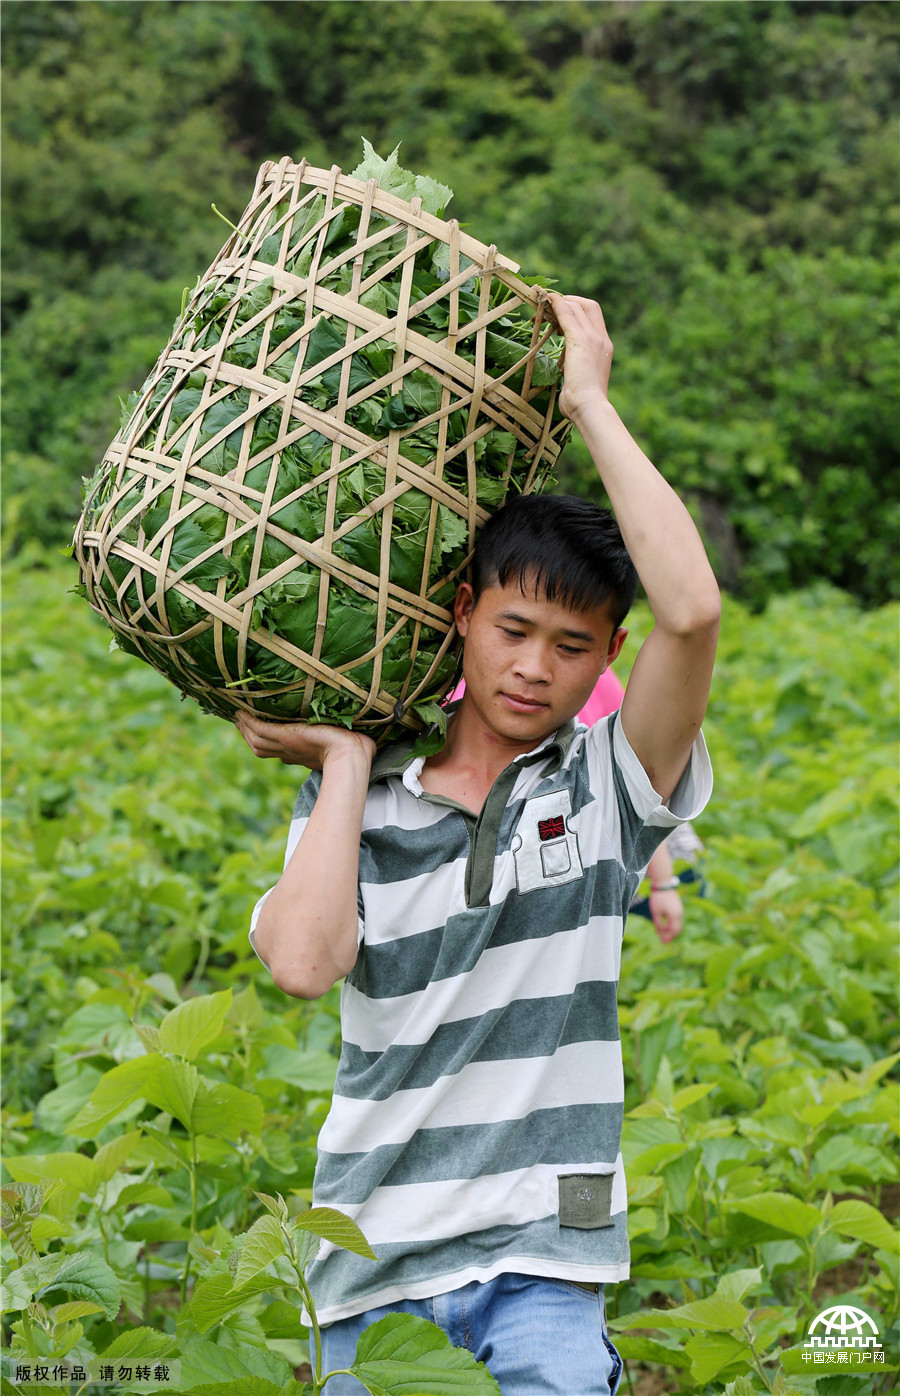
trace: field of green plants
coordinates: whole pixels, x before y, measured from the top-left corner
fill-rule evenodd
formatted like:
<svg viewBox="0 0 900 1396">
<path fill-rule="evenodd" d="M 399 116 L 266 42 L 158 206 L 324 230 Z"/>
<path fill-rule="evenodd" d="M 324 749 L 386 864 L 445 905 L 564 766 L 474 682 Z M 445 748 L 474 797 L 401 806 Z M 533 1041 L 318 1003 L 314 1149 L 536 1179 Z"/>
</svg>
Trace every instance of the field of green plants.
<svg viewBox="0 0 900 1396">
<path fill-rule="evenodd" d="M 160 1387 L 158 1364 L 174 1365 L 182 1392 L 250 1396 L 318 1391 L 300 1315 L 311 1236 L 337 1224 L 309 1210 L 317 1134 L 328 1108 L 339 1046 L 338 989 L 310 1004 L 278 992 L 250 949 L 246 933 L 252 904 L 277 877 L 300 771 L 255 760 L 230 724 L 202 714 L 149 668 L 109 647 L 109 632 L 74 594 L 74 564 L 24 549 L 5 567 L 4 1135 L 4 1394 L 16 1359 L 55 1367 L 100 1358 L 116 1369 L 122 1393 Z M 627 1362 L 621 1393 L 822 1393 L 828 1396 L 886 1391 L 896 1383 L 900 1320 L 898 1246 L 896 924 L 896 606 L 868 612 L 827 585 L 775 598 L 757 615 L 727 600 L 719 662 L 706 729 L 716 775 L 715 796 L 703 820 L 705 897 L 690 896 L 683 936 L 664 947 L 643 918 L 627 922 L 619 999 L 624 1050 L 632 1279 L 606 1290 L 610 1333 Z M 359 1356 L 370 1391 L 467 1395 L 496 1390 L 485 1374 L 463 1369 L 450 1348 L 422 1351 L 414 1368 L 392 1362 L 399 1334 L 381 1332 Z M 805 1364 L 802 1344 L 812 1318 L 833 1303 L 862 1307 L 878 1325 L 885 1364 L 855 1372 Z M 649 620 L 638 607 L 624 657 L 626 670 Z"/>
<path fill-rule="evenodd" d="M 353 169 L 365 133 L 376 148 L 454 188 L 452 212 L 470 232 L 564 291 L 600 300 L 616 349 L 612 400 L 639 442 L 691 507 L 728 598 L 707 732 L 717 785 L 701 824 L 704 883 L 687 890 L 684 934 L 665 946 L 641 916 L 627 922 L 618 1000 L 625 1061 L 631 1279 L 606 1289 L 608 1326 L 626 1365 L 618 1396 L 870 1396 L 900 1384 L 897 924 L 897 605 L 897 498 L 885 489 L 898 454 L 895 139 L 900 43 L 896 6 L 843 0 L 620 4 L 617 0 L 301 0 L 86 1 L 2 0 L 3 46 L 4 696 L 2 1323 L 0 1394 L 174 1391 L 202 1396 L 330 1396 L 302 1315 L 315 1315 L 304 1272 L 318 1235 L 367 1253 L 352 1223 L 310 1203 L 318 1133 L 329 1108 L 340 1044 L 338 989 L 310 1004 L 278 992 L 247 942 L 250 908 L 278 876 L 300 770 L 255 760 L 230 724 L 203 714 L 144 664 L 110 647 L 110 633 L 74 593 L 76 566 L 61 556 L 120 412 L 159 355 L 184 294 L 221 247 L 224 227 L 209 205 L 239 217 L 261 161 L 284 157 Z M 435 1330 L 403 1318 L 364 1334 L 354 1368 L 373 1396 L 498 1396 L 495 1382 Z M 877 1326 L 884 1363 L 817 1365 L 803 1347 L 813 1318 L 836 1305 L 863 1309 Z M 577 435 L 560 461 L 559 492 L 597 494 L 596 470 Z M 619 670 L 628 671 L 650 617 L 638 606 Z M 48 1380 L 18 1381 L 17 1364 Z"/>
</svg>

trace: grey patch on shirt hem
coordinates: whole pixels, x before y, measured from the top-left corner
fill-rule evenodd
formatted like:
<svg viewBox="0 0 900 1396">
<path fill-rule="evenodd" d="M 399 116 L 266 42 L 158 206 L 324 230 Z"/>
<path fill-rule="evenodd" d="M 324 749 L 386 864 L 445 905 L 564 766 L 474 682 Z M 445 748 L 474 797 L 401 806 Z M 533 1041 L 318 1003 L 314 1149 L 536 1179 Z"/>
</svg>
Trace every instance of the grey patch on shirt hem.
<svg viewBox="0 0 900 1396">
<path fill-rule="evenodd" d="M 559 1191 L 558 1215 L 560 1227 L 571 1227 L 581 1229 L 595 1229 L 614 1226 L 611 1216 L 611 1196 L 614 1173 L 604 1174 L 576 1174 L 558 1175 Z"/>
</svg>

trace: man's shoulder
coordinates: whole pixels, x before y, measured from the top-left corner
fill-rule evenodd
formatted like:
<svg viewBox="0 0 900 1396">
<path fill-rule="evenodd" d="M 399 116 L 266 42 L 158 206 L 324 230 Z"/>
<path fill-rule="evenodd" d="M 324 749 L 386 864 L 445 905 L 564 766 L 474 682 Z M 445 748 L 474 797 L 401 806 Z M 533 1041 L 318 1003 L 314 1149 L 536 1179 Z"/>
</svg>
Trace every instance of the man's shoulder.
<svg viewBox="0 0 900 1396">
<path fill-rule="evenodd" d="M 422 734 L 412 734 L 408 737 L 403 737 L 388 744 L 376 751 L 372 764 L 369 779 L 370 786 L 391 776 L 401 776 L 420 753 L 417 749 L 422 744 Z"/>
<path fill-rule="evenodd" d="M 410 734 L 409 738 L 404 737 L 384 746 L 375 753 L 369 777 L 369 789 L 391 776 L 401 776 L 418 754 L 416 748 L 421 742 L 422 734 Z M 301 784 L 294 811 L 295 816 L 308 814 L 318 795 L 323 778 L 321 769 L 310 769 Z"/>
<path fill-rule="evenodd" d="M 618 713 L 612 713 L 601 718 L 589 725 L 577 720 L 565 753 L 564 766 L 571 768 L 581 765 L 589 770 L 598 763 L 614 762 L 613 729 Z"/>
<path fill-rule="evenodd" d="M 602 760 L 613 760 L 612 729 L 616 714 L 612 714 L 589 726 L 572 719 L 542 742 L 536 750 L 519 759 L 527 764 L 548 762 L 554 770 L 564 770 L 589 763 L 589 758 L 597 755 Z M 420 758 L 425 758 L 433 752 L 426 744 L 431 734 L 410 734 L 392 742 L 377 751 L 373 760 L 369 780 L 370 794 L 373 787 L 393 777 L 402 777 L 411 765 Z"/>
</svg>

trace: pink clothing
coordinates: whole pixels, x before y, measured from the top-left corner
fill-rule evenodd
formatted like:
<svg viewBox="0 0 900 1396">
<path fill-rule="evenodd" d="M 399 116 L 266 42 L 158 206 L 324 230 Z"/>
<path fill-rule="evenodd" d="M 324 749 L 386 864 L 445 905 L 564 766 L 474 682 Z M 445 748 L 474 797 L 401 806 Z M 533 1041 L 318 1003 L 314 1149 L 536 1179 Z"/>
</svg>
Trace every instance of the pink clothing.
<svg viewBox="0 0 900 1396">
<path fill-rule="evenodd" d="M 590 726 L 620 707 L 625 689 L 611 668 L 608 668 L 600 677 L 589 699 L 577 716 L 580 721 Z M 461 697 L 465 689 L 465 679 L 461 682 L 449 696 L 448 701 Z"/>
<path fill-rule="evenodd" d="M 578 715 L 579 720 L 589 726 L 594 724 L 620 707 L 625 690 L 612 668 L 608 668 L 600 677 L 589 699 Z"/>
</svg>

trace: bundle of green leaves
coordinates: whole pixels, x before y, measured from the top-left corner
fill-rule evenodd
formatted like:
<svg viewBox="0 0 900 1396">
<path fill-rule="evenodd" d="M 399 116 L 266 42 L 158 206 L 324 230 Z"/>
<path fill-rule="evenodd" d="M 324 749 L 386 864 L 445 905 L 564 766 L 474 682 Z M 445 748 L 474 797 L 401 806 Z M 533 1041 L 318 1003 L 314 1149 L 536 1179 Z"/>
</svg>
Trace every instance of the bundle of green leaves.
<svg viewBox="0 0 900 1396">
<path fill-rule="evenodd" d="M 546 488 L 552 456 L 535 425 L 548 422 L 558 443 L 568 430 L 554 399 L 563 340 L 555 335 L 534 352 L 534 308 L 514 287 L 460 254 L 457 317 L 452 325 L 450 243 L 425 240 L 408 275 L 408 227 L 373 209 L 360 239 L 361 206 L 315 194 L 299 203 L 287 188 L 257 215 L 249 212 L 187 305 L 166 351 L 145 383 L 123 406 L 120 434 L 94 478 L 85 482 L 84 531 L 97 530 L 109 553 L 83 591 L 117 631 L 118 647 L 145 659 L 211 712 L 231 718 L 238 703 L 265 716 L 354 725 L 376 676 L 374 650 L 380 640 L 379 706 L 358 718 L 380 741 L 440 719 L 437 703 L 454 682 L 457 662 L 453 644 L 441 655 L 456 586 L 473 547 L 469 518 L 472 489 L 481 519 L 501 506 L 508 492 Z M 530 409 L 531 428 L 485 407 L 473 417 L 470 392 L 424 362 L 399 376 L 393 316 L 408 295 L 408 328 L 474 365 L 489 275 L 488 312 L 497 312 L 483 336 L 484 388 L 497 378 Z M 365 160 L 352 174 L 406 200 L 419 197 L 423 213 L 441 217 L 453 191 L 399 167 L 396 149 L 386 161 L 364 140 Z M 314 653 L 323 573 L 296 540 L 322 548 L 330 506 L 333 522 L 325 627 L 317 660 L 355 685 L 355 689 L 317 679 L 310 697 L 303 657 Z M 387 444 L 399 432 L 400 459 L 433 475 L 440 461 L 440 493 L 407 483 L 384 514 Z M 384 335 L 356 331 L 347 374 L 348 321 L 332 308 L 342 296 L 384 320 Z M 389 527 L 389 601 L 382 639 L 377 629 L 379 579 L 383 582 L 383 533 Z M 230 624 L 202 602 L 210 592 L 240 619 Z M 310 317 L 306 295 L 327 291 Z M 83 574 L 90 549 L 76 537 Z M 273 276 L 259 276 L 259 263 L 272 265 Z M 540 285 L 541 278 L 518 278 L 521 286 Z"/>
</svg>

